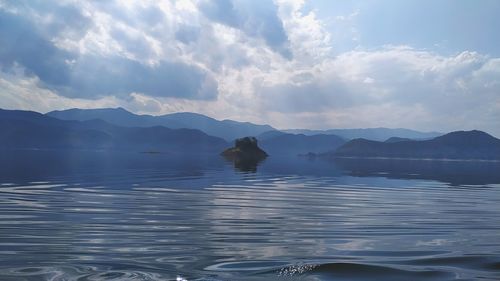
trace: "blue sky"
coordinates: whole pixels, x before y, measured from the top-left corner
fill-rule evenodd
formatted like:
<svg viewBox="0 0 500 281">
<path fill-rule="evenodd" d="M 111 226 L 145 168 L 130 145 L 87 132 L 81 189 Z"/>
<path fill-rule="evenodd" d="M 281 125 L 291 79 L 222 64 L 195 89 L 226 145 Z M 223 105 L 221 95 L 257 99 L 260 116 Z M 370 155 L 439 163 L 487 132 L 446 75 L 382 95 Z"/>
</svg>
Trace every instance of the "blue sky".
<svg viewBox="0 0 500 281">
<path fill-rule="evenodd" d="M 443 0 L 439 1 L 421 0 L 324 1 L 316 0 L 216 0 L 126 1 L 74 1 L 0 0 L 0 107 L 42 111 L 70 108 L 123 107 L 136 113 L 159 114 L 183 111 L 199 112 L 219 119 L 225 118 L 270 124 L 278 128 L 306 128 L 403 127 L 429 131 L 447 131 L 467 129 L 481 129 L 500 137 L 500 33 L 497 29 L 500 24 L 500 0 Z"/>
<path fill-rule="evenodd" d="M 402 1 L 394 0 L 348 1 L 320 1 L 314 0 L 307 3 L 306 7 L 315 11 L 320 18 L 329 19 L 327 27 L 332 33 L 345 33 L 344 29 L 335 19 L 343 19 L 347 13 L 353 15 L 348 23 L 355 29 L 355 36 L 358 40 L 353 40 L 347 36 L 339 38 L 336 45 L 341 46 L 343 51 L 361 46 L 365 48 L 377 48 L 384 45 L 407 45 L 417 48 L 431 50 L 449 55 L 466 50 L 472 50 L 482 53 L 496 56 L 500 56 L 500 33 L 496 31 L 500 23 L 498 16 L 500 9 L 500 2 L 495 0 L 474 1 L 466 0 L 406 0 Z"/>
</svg>

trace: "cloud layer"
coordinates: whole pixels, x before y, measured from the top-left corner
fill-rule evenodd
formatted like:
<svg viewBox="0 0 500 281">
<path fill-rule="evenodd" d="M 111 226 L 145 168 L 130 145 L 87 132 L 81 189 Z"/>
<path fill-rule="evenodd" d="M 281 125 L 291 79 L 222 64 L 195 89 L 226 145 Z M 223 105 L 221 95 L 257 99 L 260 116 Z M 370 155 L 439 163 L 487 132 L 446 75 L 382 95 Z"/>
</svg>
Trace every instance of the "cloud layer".
<svg viewBox="0 0 500 281">
<path fill-rule="evenodd" d="M 230 118 L 270 124 L 282 128 L 297 128 L 372 127 L 383 126 L 445 131 L 478 128 L 500 136 L 500 59 L 468 50 L 453 54 L 443 55 L 427 49 L 417 49 L 407 45 L 383 46 L 373 49 L 357 48 L 340 53 L 335 51 L 336 37 L 326 29 L 324 21 L 314 10 L 306 10 L 304 1 L 179 0 L 175 1 L 116 1 L 94 2 L 0 1 L 0 107 L 32 109 L 42 111 L 72 107 L 122 106 L 136 112 L 156 114 L 179 111 L 195 111 L 219 118 Z M 353 18 L 364 11 L 346 14 L 343 18 Z"/>
</svg>

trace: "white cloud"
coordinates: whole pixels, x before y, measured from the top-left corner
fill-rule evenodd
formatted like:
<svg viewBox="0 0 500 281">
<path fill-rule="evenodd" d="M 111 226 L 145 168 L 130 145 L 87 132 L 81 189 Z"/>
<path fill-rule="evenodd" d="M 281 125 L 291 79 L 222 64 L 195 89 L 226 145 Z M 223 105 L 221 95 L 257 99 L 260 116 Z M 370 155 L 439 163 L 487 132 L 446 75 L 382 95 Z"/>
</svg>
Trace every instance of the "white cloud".
<svg viewBox="0 0 500 281">
<path fill-rule="evenodd" d="M 278 0 L 279 14 L 291 44 L 293 54 L 297 61 L 307 60 L 308 63 L 315 62 L 321 62 L 324 58 L 329 56 L 332 49 L 330 35 L 326 30 L 322 22 L 317 17 L 314 11 L 310 11 L 304 15 L 302 8 L 305 1 L 290 1 Z"/>
<path fill-rule="evenodd" d="M 85 108 L 116 107 L 121 105 L 121 100 L 113 96 L 104 97 L 96 100 L 72 98 L 68 98 L 60 96 L 49 90 L 38 87 L 40 82 L 37 77 L 27 77 L 23 74 L 24 69 L 17 67 L 15 71 L 8 73 L 0 72 L 0 108 L 7 109 L 31 110 L 43 113 L 54 110 L 72 108 Z"/>
<path fill-rule="evenodd" d="M 201 100 L 178 93 L 163 95 L 149 93 L 147 87 L 136 87 L 124 93 L 109 93 L 87 97 L 83 94 L 75 98 L 59 96 L 56 88 L 46 87 L 41 78 L 34 76 L 24 69 L 2 72 L 0 78 L 0 107 L 30 109 L 42 111 L 72 107 L 124 107 L 135 112 L 158 114 L 180 111 L 195 111 L 221 119 L 228 118 L 268 124 L 282 128 L 376 127 L 381 126 L 443 131 L 478 128 L 500 135 L 498 124 L 500 117 L 500 58 L 493 58 L 471 51 L 447 56 L 406 46 L 384 46 L 377 49 L 364 50 L 360 48 L 334 55 L 335 37 L 326 30 L 324 23 L 313 10 L 308 12 L 303 11 L 304 0 L 266 2 L 266 8 L 249 7 L 253 2 L 238 1 L 230 2 L 235 18 L 222 18 L 217 13 L 209 15 L 203 9 L 208 1 L 146 1 L 86 2 L 74 4 L 83 17 L 78 22 L 53 34 L 50 39 L 58 49 L 77 55 L 66 58 L 63 63 L 72 69 L 81 69 L 81 73 L 99 74 L 103 72 L 92 69 L 92 64 L 82 63 L 82 58 L 89 56 L 100 57 L 103 64 L 112 64 L 117 57 L 139 64 L 136 69 L 156 69 L 164 62 L 194 67 L 200 74 L 199 90 L 208 89 L 207 93 L 218 92 L 216 97 Z M 263 29 L 251 30 L 253 24 L 260 21 L 269 26 L 277 23 L 275 33 L 287 35 L 276 42 Z M 40 23 L 40 30 L 51 30 L 51 20 Z M 359 14 L 354 13 L 336 20 L 351 21 Z M 94 77 L 91 81 L 97 82 L 102 77 Z M 113 87 L 103 87 L 107 92 Z"/>
</svg>

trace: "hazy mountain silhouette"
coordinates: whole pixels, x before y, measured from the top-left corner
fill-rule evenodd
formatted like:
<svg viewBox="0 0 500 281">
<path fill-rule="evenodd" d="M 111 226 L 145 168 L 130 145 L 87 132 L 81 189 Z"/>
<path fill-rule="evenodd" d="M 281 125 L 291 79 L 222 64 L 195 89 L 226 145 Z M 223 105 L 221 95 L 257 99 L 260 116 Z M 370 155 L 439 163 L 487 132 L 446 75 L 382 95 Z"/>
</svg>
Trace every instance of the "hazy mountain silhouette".
<svg viewBox="0 0 500 281">
<path fill-rule="evenodd" d="M 69 121 L 61 120 L 35 112 L 14 110 L 0 110 L 0 144 L 2 148 L 45 149 L 111 149 L 145 151 L 176 152 L 189 153 L 218 152 L 228 146 L 227 142 L 220 138 L 210 136 L 198 130 L 190 129 L 171 129 L 159 126 L 151 127 L 124 127 L 113 125 L 101 120 L 77 121 Z"/>
<path fill-rule="evenodd" d="M 100 119 L 112 124 L 125 127 L 141 127 L 162 126 L 173 129 L 178 129 L 183 128 L 200 130 L 210 135 L 222 138 L 229 141 L 246 136 L 256 136 L 265 132 L 275 130 L 274 128 L 268 125 L 258 125 L 247 122 L 240 122 L 229 120 L 224 120 L 220 121 L 201 114 L 185 112 L 181 113 L 176 113 L 159 116 L 143 115 L 137 115 L 127 111 L 122 108 L 106 108 L 102 109 L 72 109 L 60 111 L 53 111 L 46 114 L 52 117 L 64 120 L 73 120 L 84 121 L 96 119 Z"/>
<path fill-rule="evenodd" d="M 362 138 L 370 140 L 383 141 L 388 139 L 392 137 L 407 138 L 412 139 L 430 139 L 442 135 L 441 133 L 435 132 L 423 132 L 407 129 L 397 128 L 399 129 L 385 128 L 364 128 L 362 129 L 341 129 L 319 130 L 296 129 L 284 130 L 284 132 L 299 134 L 310 135 L 323 134 L 336 135 L 345 139 L 349 140 L 351 139 Z"/>
<path fill-rule="evenodd" d="M 411 140 L 401 137 L 392 137 L 383 142 L 364 139 L 355 139 L 346 143 L 344 139 L 336 135 L 322 134 L 315 135 L 289 134 L 274 130 L 269 126 L 230 121 L 219 121 L 202 115 L 190 113 L 180 113 L 161 116 L 135 115 L 123 109 L 75 110 L 49 112 L 49 116 L 34 112 L 14 110 L 0 110 L 0 143 L 2 148 L 95 149 L 113 149 L 147 151 L 185 152 L 211 152 L 218 153 L 230 145 L 225 140 L 212 136 L 199 130 L 186 128 L 175 129 L 154 125 L 161 122 L 175 126 L 183 126 L 184 122 L 189 123 L 191 127 L 201 127 L 215 131 L 230 128 L 226 136 L 237 134 L 250 130 L 259 135 L 260 145 L 270 155 L 292 155 L 332 151 L 328 155 L 355 157 L 422 158 L 479 159 L 500 159 L 500 140 L 486 133 L 479 131 L 462 131 L 454 132 L 428 140 Z M 51 116 L 81 120 L 87 121 L 60 120 Z M 401 129 L 393 130 L 389 129 L 392 133 L 406 131 Z M 120 126 L 109 122 L 119 123 L 127 126 Z M 259 129 L 272 129 L 264 130 L 258 134 Z M 418 132 L 411 136 L 417 136 Z"/>
<path fill-rule="evenodd" d="M 413 139 L 407 138 L 396 137 L 392 137 L 388 139 L 383 142 L 390 143 L 392 143 L 404 141 L 410 141 Z"/>
<path fill-rule="evenodd" d="M 315 153 L 322 153 L 332 151 L 343 145 L 346 141 L 340 137 L 333 135 L 318 134 L 318 135 L 307 136 L 302 134 L 291 134 L 283 133 L 281 134 L 275 134 L 274 137 L 266 135 L 268 137 L 261 140 L 260 146 L 271 155 L 293 155 L 306 154 L 310 152 Z"/>
<path fill-rule="evenodd" d="M 278 130 L 272 130 L 260 134 L 255 137 L 260 141 L 263 141 L 269 139 L 279 136 L 287 134 L 289 134 Z"/>
<path fill-rule="evenodd" d="M 400 158 L 421 158 L 444 159 L 500 159 L 500 140 L 482 131 L 472 130 L 474 131 L 460 131 L 452 132 L 430 140 L 416 141 L 381 142 L 363 139 L 358 139 L 352 140 L 337 149 L 334 153 L 335 156 L 360 157 L 377 157 Z"/>
</svg>

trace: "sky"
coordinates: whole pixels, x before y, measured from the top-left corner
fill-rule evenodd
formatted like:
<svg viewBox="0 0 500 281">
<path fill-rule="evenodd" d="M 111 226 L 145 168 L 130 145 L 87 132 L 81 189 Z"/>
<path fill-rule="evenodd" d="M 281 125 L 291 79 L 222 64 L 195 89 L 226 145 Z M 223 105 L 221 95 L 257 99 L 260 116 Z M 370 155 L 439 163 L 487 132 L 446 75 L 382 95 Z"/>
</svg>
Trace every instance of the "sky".
<svg viewBox="0 0 500 281">
<path fill-rule="evenodd" d="M 480 129 L 500 137 L 500 16 L 500 0 L 374 0 L 356 1 L 304 0 L 258 0 L 82 1 L 0 0 L 0 108 L 32 110 L 42 112 L 72 108 L 122 107 L 134 113 L 158 115 L 175 112 L 197 112 L 219 119 L 230 119 L 271 125 L 279 129 L 296 128 L 318 129 L 384 127 L 446 132 L 457 130 Z"/>
</svg>

